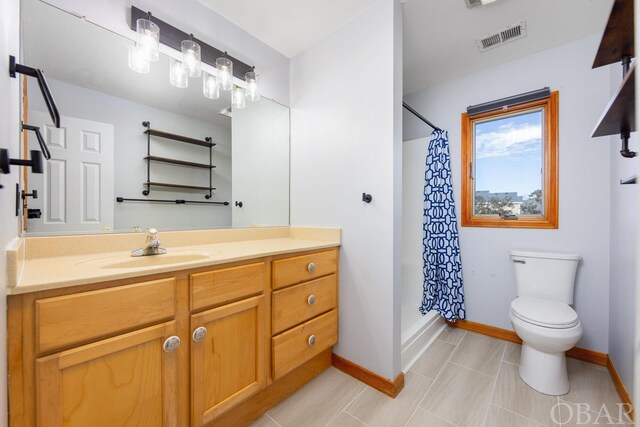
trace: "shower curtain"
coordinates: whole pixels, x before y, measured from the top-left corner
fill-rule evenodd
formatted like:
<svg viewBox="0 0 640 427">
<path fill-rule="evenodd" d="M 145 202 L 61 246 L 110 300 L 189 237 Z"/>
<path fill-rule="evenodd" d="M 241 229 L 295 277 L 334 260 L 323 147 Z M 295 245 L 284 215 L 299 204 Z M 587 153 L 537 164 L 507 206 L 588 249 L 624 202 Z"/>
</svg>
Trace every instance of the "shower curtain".
<svg viewBox="0 0 640 427">
<path fill-rule="evenodd" d="M 439 312 L 448 322 L 466 318 L 460 250 L 451 177 L 451 167 L 447 132 L 442 130 L 434 130 L 429 144 L 426 162 L 424 197 L 423 240 L 423 270 L 424 276 L 422 305 L 419 310 L 423 315 L 432 310 Z"/>
</svg>

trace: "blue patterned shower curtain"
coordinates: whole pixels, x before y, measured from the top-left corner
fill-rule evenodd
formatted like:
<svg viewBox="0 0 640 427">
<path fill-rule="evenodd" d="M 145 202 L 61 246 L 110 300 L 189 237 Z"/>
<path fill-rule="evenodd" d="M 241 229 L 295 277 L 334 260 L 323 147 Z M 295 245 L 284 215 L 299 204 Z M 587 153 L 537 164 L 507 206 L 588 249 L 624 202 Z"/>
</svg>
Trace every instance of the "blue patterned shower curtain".
<svg viewBox="0 0 640 427">
<path fill-rule="evenodd" d="M 432 310 L 436 310 L 449 322 L 466 318 L 460 250 L 452 185 L 450 157 L 447 131 L 435 130 L 429 144 L 426 162 L 424 197 L 423 242 L 424 251 L 423 255 L 424 267 L 423 299 L 420 311 L 423 315 Z"/>
</svg>

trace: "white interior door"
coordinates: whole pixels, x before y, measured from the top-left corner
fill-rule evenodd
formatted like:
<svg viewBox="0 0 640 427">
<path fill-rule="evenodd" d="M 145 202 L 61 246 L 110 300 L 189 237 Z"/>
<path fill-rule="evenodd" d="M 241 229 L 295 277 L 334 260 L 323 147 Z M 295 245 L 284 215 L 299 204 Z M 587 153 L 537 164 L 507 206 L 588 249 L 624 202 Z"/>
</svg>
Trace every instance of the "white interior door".
<svg viewBox="0 0 640 427">
<path fill-rule="evenodd" d="M 29 111 L 29 124 L 38 126 L 51 152 L 51 160 L 45 161 L 44 174 L 29 174 L 29 191 L 38 190 L 38 199 L 29 200 L 29 209 L 41 209 L 42 215 L 40 219 L 29 219 L 29 231 L 38 233 L 80 231 L 105 231 L 114 229 L 114 126 L 110 124 L 63 116 L 61 118 L 61 128 L 56 128 L 52 125 L 48 114 L 36 111 Z M 29 150 L 40 150 L 35 135 L 29 135 Z"/>
</svg>

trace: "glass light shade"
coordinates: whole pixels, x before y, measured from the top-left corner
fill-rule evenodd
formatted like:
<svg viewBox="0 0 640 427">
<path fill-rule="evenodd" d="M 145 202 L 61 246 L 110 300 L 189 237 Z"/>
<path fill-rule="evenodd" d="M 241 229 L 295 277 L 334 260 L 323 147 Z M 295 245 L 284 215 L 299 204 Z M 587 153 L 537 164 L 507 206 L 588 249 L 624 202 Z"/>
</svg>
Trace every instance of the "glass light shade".
<svg viewBox="0 0 640 427">
<path fill-rule="evenodd" d="M 199 44 L 191 40 L 184 40 L 181 44 L 181 49 L 183 57 L 182 61 L 185 69 L 186 69 L 188 77 L 200 77 L 201 73 L 201 48 Z"/>
<path fill-rule="evenodd" d="M 150 71 L 150 62 L 148 58 L 144 49 L 140 47 L 136 44 L 132 44 L 134 45 L 129 46 L 128 55 L 128 65 L 130 69 L 138 73 L 145 74 Z"/>
<path fill-rule="evenodd" d="M 188 77 L 187 70 L 183 66 L 182 62 L 171 57 L 170 62 L 170 84 L 175 87 L 182 88 L 188 88 Z"/>
<path fill-rule="evenodd" d="M 138 19 L 136 22 L 137 42 L 138 46 L 143 49 L 149 61 L 155 62 L 159 60 L 159 38 L 160 30 L 158 26 L 150 20 L 144 19 Z"/>
<path fill-rule="evenodd" d="M 246 98 L 252 101 L 256 101 L 260 100 L 260 96 L 258 88 L 258 75 L 253 71 L 245 73 L 245 82 L 247 83 L 246 90 Z"/>
<path fill-rule="evenodd" d="M 246 104 L 246 98 L 245 89 L 240 87 L 236 87 L 233 89 L 232 98 L 232 105 L 234 109 L 241 109 L 245 108 Z"/>
<path fill-rule="evenodd" d="M 203 72 L 203 94 L 206 98 L 213 99 L 218 99 L 220 96 L 220 86 L 217 78 L 209 73 Z"/>
<path fill-rule="evenodd" d="M 216 59 L 216 68 L 218 71 L 218 76 L 220 84 L 221 89 L 227 91 L 233 89 L 233 65 L 232 61 L 225 57 L 221 57 Z"/>
</svg>

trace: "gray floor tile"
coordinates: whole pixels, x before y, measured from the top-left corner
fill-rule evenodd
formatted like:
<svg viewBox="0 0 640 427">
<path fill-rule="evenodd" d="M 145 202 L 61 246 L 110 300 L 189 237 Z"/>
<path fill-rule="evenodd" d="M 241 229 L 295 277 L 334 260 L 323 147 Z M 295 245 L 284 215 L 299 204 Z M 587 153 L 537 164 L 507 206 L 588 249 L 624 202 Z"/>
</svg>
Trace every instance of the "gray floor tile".
<svg viewBox="0 0 640 427">
<path fill-rule="evenodd" d="M 366 424 L 349 414 L 343 411 L 333 420 L 326 427 L 366 427 Z"/>
<path fill-rule="evenodd" d="M 543 424 L 548 425 L 553 425 L 552 409 L 553 410 L 558 401 L 557 397 L 542 394 L 527 385 L 520 377 L 518 372 L 519 366 L 504 362 L 501 365 L 492 401 L 496 405 Z"/>
<path fill-rule="evenodd" d="M 455 427 L 455 425 L 448 422 L 438 417 L 422 408 L 417 408 L 417 409 L 408 422 L 405 427 Z"/>
<path fill-rule="evenodd" d="M 485 427 L 540 427 L 545 425 L 532 420 L 499 407 L 494 405 L 490 405 Z"/>
<path fill-rule="evenodd" d="M 467 331 L 457 328 L 458 327 L 447 326 L 438 338 L 438 339 L 454 345 L 458 345 L 464 336 Z"/>
<path fill-rule="evenodd" d="M 448 363 L 430 389 L 420 406 L 426 410 L 456 425 L 477 427 L 481 425 L 484 419 L 491 396 L 495 378 L 455 364 Z"/>
<path fill-rule="evenodd" d="M 522 346 L 518 344 L 507 342 L 506 344 L 506 348 L 503 360 L 507 362 L 519 365 L 520 361 L 521 349 Z"/>
<path fill-rule="evenodd" d="M 420 402 L 433 382 L 434 381 L 415 373 L 409 372 L 405 378 L 405 386 L 399 395 L 394 399 L 378 391 L 368 387 L 346 408 L 346 411 L 368 425 L 384 427 L 395 425 L 401 426 L 405 424 Z"/>
<path fill-rule="evenodd" d="M 265 415 L 251 424 L 251 427 L 278 427 L 278 424 L 271 419 L 266 415 Z"/>
<path fill-rule="evenodd" d="M 427 350 L 415 363 L 409 370 L 432 379 L 435 379 L 457 346 L 440 340 L 435 340 Z"/>
<path fill-rule="evenodd" d="M 501 362 L 505 347 L 505 342 L 500 340 L 472 333 L 467 333 L 462 340 L 456 349 L 450 360 L 452 362 L 492 376 L 496 376 Z"/>
<path fill-rule="evenodd" d="M 569 402 L 578 404 L 583 403 L 590 405 L 592 410 L 599 411 L 603 404 L 607 406 L 607 409 L 611 412 L 617 412 L 617 405 L 620 401 L 619 397 L 609 373 L 605 370 L 592 364 L 568 358 L 567 362 L 571 391 L 566 395 L 561 397 L 562 400 Z"/>
<path fill-rule="evenodd" d="M 364 384 L 334 368 L 329 368 L 313 380 L 268 413 L 270 417 L 283 427 L 324 426 L 336 416 L 365 388 Z"/>
</svg>

